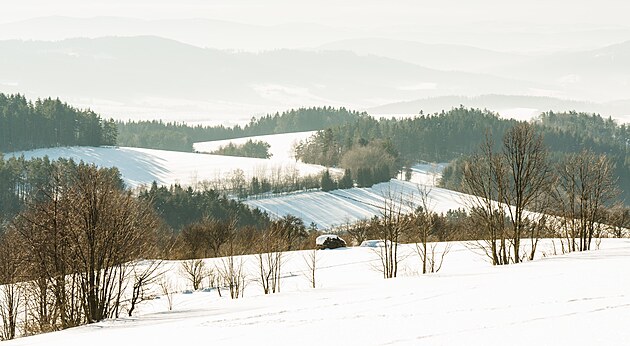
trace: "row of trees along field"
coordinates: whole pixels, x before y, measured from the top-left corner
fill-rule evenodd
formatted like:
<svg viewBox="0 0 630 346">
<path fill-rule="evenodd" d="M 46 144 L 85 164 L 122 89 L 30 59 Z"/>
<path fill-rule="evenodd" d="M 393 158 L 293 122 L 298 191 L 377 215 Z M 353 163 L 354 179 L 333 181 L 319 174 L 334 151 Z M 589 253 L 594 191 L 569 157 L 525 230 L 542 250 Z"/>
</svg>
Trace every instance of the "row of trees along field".
<svg viewBox="0 0 630 346">
<path fill-rule="evenodd" d="M 312 138 L 301 143 L 296 149 L 296 156 L 304 162 L 351 169 L 356 182 L 359 168 L 371 169 L 382 164 L 389 167 L 391 177 L 403 167 L 419 161 L 447 162 L 464 158 L 473 153 L 489 132 L 498 139 L 519 122 L 511 119 L 503 119 L 488 110 L 468 109 L 461 107 L 429 116 L 423 115 L 405 119 L 375 119 L 364 114 L 356 121 L 329 128 L 319 132 Z M 568 154 L 578 153 L 585 147 L 597 154 L 605 154 L 614 164 L 614 175 L 622 189 L 622 197 L 630 202 L 630 127 L 625 124 L 620 125 L 610 119 L 605 119 L 598 115 L 572 112 L 564 113 L 547 112 L 533 121 L 533 125 L 541 135 L 553 161 L 558 162 Z M 443 185 L 453 189 L 460 189 L 462 176 L 456 162 L 444 171 Z M 500 148 L 499 143 L 494 143 L 496 149 Z"/>
<path fill-rule="evenodd" d="M 233 127 L 226 127 L 222 125 L 214 126 L 191 126 L 181 123 L 165 123 L 161 121 L 141 121 L 117 122 L 118 132 L 118 145 L 136 147 L 170 150 L 191 152 L 193 148 L 193 143 L 198 142 L 229 139 L 252 136 L 318 130 L 354 121 L 364 114 L 344 108 L 320 107 L 296 109 L 252 119 L 244 126 L 237 125 Z"/>
<path fill-rule="evenodd" d="M 72 107 L 58 99 L 38 99 L 33 103 L 21 95 L 7 95 L 0 93 L 0 151 L 7 152 L 48 147 L 80 145 L 88 146 L 115 145 L 117 138 L 117 128 L 114 120 L 104 120 L 97 114 L 90 110 L 80 110 Z"/>
</svg>

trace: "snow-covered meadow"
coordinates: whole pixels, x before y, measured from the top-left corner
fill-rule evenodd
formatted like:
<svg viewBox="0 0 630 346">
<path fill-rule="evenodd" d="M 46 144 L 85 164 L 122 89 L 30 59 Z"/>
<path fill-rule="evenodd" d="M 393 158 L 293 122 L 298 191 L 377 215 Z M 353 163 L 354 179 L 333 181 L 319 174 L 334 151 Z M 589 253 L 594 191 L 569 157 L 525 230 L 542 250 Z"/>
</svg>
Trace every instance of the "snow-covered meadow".
<svg viewBox="0 0 630 346">
<path fill-rule="evenodd" d="M 249 279 L 244 298 L 232 300 L 224 294 L 220 298 L 216 289 L 182 293 L 189 288 L 176 262 L 168 262 L 170 280 L 176 290 L 172 311 L 168 310 L 164 295 L 142 303 L 136 316 L 103 321 L 96 324 L 10 341 L 6 345 L 177 345 L 203 343 L 227 345 L 319 345 L 323 344 L 371 345 L 625 345 L 630 339 L 630 330 L 626 327 L 630 314 L 630 240 L 604 239 L 600 249 L 589 252 L 554 255 L 551 243 L 547 241 L 540 252 L 540 259 L 516 265 L 494 267 L 469 244 L 455 243 L 445 258 L 443 269 L 437 274 L 418 275 L 419 261 L 411 245 L 403 245 L 399 278 L 384 280 L 380 272 L 378 250 L 370 248 L 353 248 L 317 251 L 316 288 L 310 288 L 306 262 L 309 251 L 285 253 L 280 294 L 264 295 L 257 281 L 256 256 L 244 257 Z M 220 265 L 222 259 L 209 259 L 206 266 Z"/>
<path fill-rule="evenodd" d="M 462 208 L 466 209 L 466 204 L 469 197 L 461 193 L 433 186 L 393 179 L 389 182 L 381 183 L 368 188 L 355 188 L 344 190 L 334 190 L 329 192 L 313 191 L 259 199 L 252 198 L 243 202 L 251 207 L 258 208 L 275 217 L 282 217 L 290 214 L 301 218 L 307 226 L 313 222 L 321 229 L 328 229 L 354 223 L 360 220 L 370 219 L 374 216 L 381 216 L 386 203 L 396 202 L 404 213 L 411 213 L 422 201 L 422 196 L 426 196 L 426 206 L 433 212 L 441 213 Z M 417 180 L 428 180 L 427 175 L 418 175 Z"/>
<path fill-rule="evenodd" d="M 23 155 L 27 159 L 47 156 L 52 160 L 60 158 L 70 158 L 78 162 L 92 163 L 100 167 L 116 167 L 120 170 L 123 179 L 129 187 L 133 188 L 143 185 L 150 185 L 154 180 L 160 185 L 169 185 L 177 183 L 188 186 L 194 186 L 205 181 L 214 181 L 226 178 L 238 169 L 242 170 L 247 178 L 255 176 L 270 176 L 276 172 L 283 174 L 297 171 L 299 175 L 315 175 L 326 169 L 321 166 L 301 163 L 287 157 L 281 158 L 264 159 L 226 156 L 126 147 L 60 147 L 10 153 L 6 157 Z"/>
<path fill-rule="evenodd" d="M 193 148 L 196 152 L 209 153 L 217 150 L 221 147 L 224 147 L 231 143 L 235 145 L 240 145 L 245 144 L 248 140 L 265 142 L 270 145 L 269 152 L 272 155 L 270 160 L 289 160 L 294 159 L 294 146 L 301 141 L 305 140 L 312 136 L 317 131 L 309 131 L 305 132 L 299 132 L 279 134 L 245 137 L 233 139 L 203 142 L 194 143 Z"/>
</svg>

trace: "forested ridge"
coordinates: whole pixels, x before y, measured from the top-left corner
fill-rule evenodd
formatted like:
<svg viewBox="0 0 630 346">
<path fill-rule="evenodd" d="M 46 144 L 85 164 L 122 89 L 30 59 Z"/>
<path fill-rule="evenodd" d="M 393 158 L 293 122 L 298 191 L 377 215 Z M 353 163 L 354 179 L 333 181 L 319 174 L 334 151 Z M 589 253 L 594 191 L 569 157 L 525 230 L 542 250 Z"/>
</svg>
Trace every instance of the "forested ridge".
<svg viewBox="0 0 630 346">
<path fill-rule="evenodd" d="M 0 93 L 0 152 L 7 152 L 49 147 L 68 146 L 88 146 L 115 145 L 117 138 L 117 128 L 114 120 L 104 120 L 97 114 L 90 110 L 79 110 L 57 99 L 47 98 L 31 102 L 21 95 L 7 95 Z"/>
<path fill-rule="evenodd" d="M 294 109 L 251 119 L 249 123 L 244 126 L 237 125 L 233 127 L 226 127 L 222 125 L 214 126 L 190 126 L 183 123 L 171 122 L 165 122 L 157 120 L 149 121 L 141 121 L 117 122 L 118 130 L 118 145 L 123 146 L 192 152 L 194 142 L 221 140 L 252 136 L 319 130 L 345 123 L 354 121 L 364 114 L 344 108 L 322 107 Z"/>
<path fill-rule="evenodd" d="M 376 119 L 365 114 L 356 121 L 337 126 L 319 132 L 314 136 L 297 147 L 297 156 L 305 162 L 353 169 L 353 177 L 357 180 L 358 167 L 373 168 L 382 164 L 390 166 L 390 175 L 411 164 L 422 161 L 437 162 L 455 162 L 444 171 L 442 185 L 457 190 L 461 176 L 457 171 L 457 160 L 464 159 L 477 150 L 488 134 L 500 139 L 507 130 L 519 123 L 517 120 L 500 118 L 497 114 L 486 110 L 468 109 L 461 106 L 450 111 L 404 119 Z M 624 124 L 620 125 L 611 119 L 607 119 L 595 114 L 572 112 L 562 113 L 546 112 L 532 122 L 544 137 L 544 143 L 549 149 L 552 160 L 557 161 L 567 153 L 577 153 L 586 148 L 598 154 L 606 154 L 615 165 L 615 173 L 625 201 L 630 201 L 630 127 Z M 362 160 L 366 153 L 376 150 L 390 154 L 372 155 L 370 160 Z M 501 143 L 499 141 L 493 144 L 497 150 Z"/>
</svg>

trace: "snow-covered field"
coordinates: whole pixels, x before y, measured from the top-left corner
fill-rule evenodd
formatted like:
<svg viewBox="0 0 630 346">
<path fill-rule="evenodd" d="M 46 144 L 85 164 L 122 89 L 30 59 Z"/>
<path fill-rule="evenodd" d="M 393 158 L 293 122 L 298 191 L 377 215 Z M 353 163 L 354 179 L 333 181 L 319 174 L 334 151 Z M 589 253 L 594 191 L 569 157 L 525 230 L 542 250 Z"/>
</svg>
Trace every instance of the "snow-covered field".
<svg viewBox="0 0 630 346">
<path fill-rule="evenodd" d="M 82 161 L 95 164 L 101 167 L 118 167 L 126 184 L 133 188 L 144 185 L 150 185 L 154 180 L 160 185 L 180 184 L 194 186 L 205 181 L 215 181 L 229 177 L 237 169 L 243 170 L 246 179 L 256 176 L 270 176 L 275 172 L 286 173 L 296 170 L 302 175 L 312 175 L 320 173 L 325 167 L 297 162 L 283 153 L 291 140 L 308 137 L 308 133 L 276 135 L 269 142 L 276 155 L 270 159 L 260 159 L 124 147 L 67 147 L 40 149 L 30 151 L 10 153 L 6 157 L 23 155 L 27 159 L 47 156 L 52 160 L 60 158 L 71 158 L 78 162 Z M 302 218 L 307 226 L 313 222 L 320 228 L 330 228 L 381 214 L 386 198 L 404 195 L 406 199 L 417 199 L 422 191 L 429 191 L 428 205 L 434 212 L 442 212 L 463 207 L 465 195 L 434 186 L 445 164 L 418 164 L 412 168 L 412 178 L 410 182 L 395 180 L 368 188 L 357 188 L 327 192 L 314 191 L 260 199 L 251 199 L 244 202 L 250 206 L 259 208 L 273 216 L 281 217 L 290 214 Z"/>
<path fill-rule="evenodd" d="M 196 152 L 208 153 L 214 151 L 231 143 L 238 145 L 244 144 L 249 140 L 267 142 L 270 146 L 269 153 L 272 154 L 271 160 L 290 160 L 294 158 L 293 148 L 295 144 L 312 136 L 317 131 L 308 131 L 306 132 L 298 132 L 281 134 L 257 136 L 245 137 L 235 139 L 203 142 L 194 143 L 193 147 Z"/>
<path fill-rule="evenodd" d="M 78 162 L 82 161 L 95 164 L 101 167 L 118 167 L 126 184 L 132 188 L 142 185 L 148 185 L 155 181 L 160 185 L 168 185 L 176 183 L 184 185 L 193 185 L 205 181 L 212 181 L 225 178 L 238 169 L 243 170 L 246 178 L 257 176 L 270 176 L 272 171 L 289 172 L 295 169 L 302 175 L 318 174 L 326 168 L 321 166 L 300 163 L 287 157 L 283 158 L 279 157 L 268 160 L 264 159 L 225 156 L 136 148 L 124 147 L 62 147 L 10 153 L 6 157 L 23 155 L 27 159 L 48 156 L 51 160 L 61 158 L 71 158 Z"/>
<path fill-rule="evenodd" d="M 173 345 L 203 344 L 230 345 L 544 345 L 627 345 L 630 335 L 627 325 L 630 312 L 630 239 L 611 240 L 605 239 L 600 250 L 548 257 L 517 265 L 493 267 L 481 256 L 462 243 L 455 243 L 446 257 L 443 269 L 438 274 L 418 275 L 418 256 L 408 256 L 400 266 L 400 278 L 384 280 L 378 270 L 379 260 L 374 248 L 356 248 L 318 251 L 317 288 L 312 289 L 306 277 L 307 267 L 304 258 L 309 252 L 292 252 L 285 254 L 281 293 L 265 296 L 255 279 L 257 275 L 253 256 L 245 257 L 251 280 L 245 291 L 245 298 L 234 300 L 218 296 L 216 290 L 197 291 L 191 294 L 175 293 L 173 311 L 168 311 L 165 297 L 144 302 L 136 315 L 48 334 L 9 341 L 7 345 Z M 171 261 L 169 274 L 180 290 L 188 288 L 175 263 Z M 412 245 L 404 245 L 401 253 L 413 254 Z M 209 267 L 220 262 L 220 258 L 206 261 Z M 546 241 L 547 255 L 551 253 L 550 243 Z"/>
<path fill-rule="evenodd" d="M 260 209 L 275 217 L 282 217 L 289 214 L 302 218 L 306 226 L 315 223 L 321 229 L 327 229 L 364 219 L 368 219 L 374 216 L 381 216 L 386 202 L 395 201 L 395 205 L 401 205 L 402 211 L 408 213 L 413 211 L 421 202 L 421 196 L 426 193 L 426 199 L 427 207 L 434 212 L 441 213 L 466 207 L 467 195 L 438 187 L 393 179 L 389 182 L 377 184 L 369 188 L 356 188 L 326 192 L 319 191 L 293 194 L 261 199 L 250 199 L 243 202 L 250 206 Z M 428 175 L 419 175 L 417 180 L 426 180 Z"/>
</svg>

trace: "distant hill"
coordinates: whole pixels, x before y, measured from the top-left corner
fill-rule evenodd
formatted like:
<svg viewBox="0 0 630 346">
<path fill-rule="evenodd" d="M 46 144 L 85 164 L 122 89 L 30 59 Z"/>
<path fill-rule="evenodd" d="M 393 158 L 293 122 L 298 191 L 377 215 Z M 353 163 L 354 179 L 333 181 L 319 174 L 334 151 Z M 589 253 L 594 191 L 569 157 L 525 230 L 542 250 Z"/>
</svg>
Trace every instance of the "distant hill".
<svg viewBox="0 0 630 346">
<path fill-rule="evenodd" d="M 157 37 L 144 36 L 140 37 L 112 37 L 93 39 L 71 39 L 57 42 L 25 41 L 0 41 L 1 60 L 0 67 L 0 88 L 8 92 L 21 92 L 31 96 L 59 96 L 75 104 L 88 104 L 96 110 L 118 118 L 126 119 L 136 114 L 138 108 L 156 108 L 153 119 L 171 111 L 192 115 L 204 113 L 207 120 L 209 113 L 224 120 L 227 114 L 239 113 L 248 118 L 254 111 L 244 113 L 243 109 L 265 111 L 325 104 L 335 106 L 346 105 L 353 108 L 376 106 L 387 102 L 455 94 L 466 95 L 503 92 L 517 94 L 546 86 L 535 83 L 524 83 L 503 78 L 472 73 L 439 71 L 392 59 L 373 56 L 359 56 L 350 52 L 331 51 L 323 52 L 280 50 L 258 53 L 233 52 L 201 48 Z"/>
<path fill-rule="evenodd" d="M 524 28 L 517 23 L 508 24 L 496 22 L 467 22 L 446 21 L 440 26 L 418 22 L 413 27 L 380 22 L 373 27 L 329 26 L 324 25 L 292 22 L 280 25 L 256 25 L 221 20 L 195 18 L 148 20 L 135 18 L 104 16 L 82 18 L 62 16 L 49 16 L 0 24 L 0 40 L 15 39 L 56 41 L 79 37 L 94 38 L 108 36 L 138 36 L 147 35 L 163 37 L 202 47 L 243 50 L 266 50 L 282 48 L 300 49 L 317 47 L 336 41 L 377 38 L 461 46 L 474 46 L 496 51 L 515 52 L 532 52 L 536 53 L 591 49 L 620 42 L 630 37 L 630 28 L 615 26 L 582 25 L 568 26 L 560 30 L 551 23 L 549 27 Z"/>
<path fill-rule="evenodd" d="M 556 85 L 554 90 L 558 94 L 566 94 L 571 93 L 571 98 L 611 101 L 619 99 L 627 99 L 630 92 L 630 41 L 608 46 L 600 49 L 566 53 L 559 53 L 505 66 L 500 66 L 488 71 L 493 74 L 506 77 Z"/>
<path fill-rule="evenodd" d="M 376 55 L 395 59 L 431 68 L 446 70 L 472 71 L 476 72 L 493 67 L 527 61 L 532 58 L 521 54 L 500 52 L 463 45 L 427 44 L 419 42 L 378 38 L 366 38 L 364 39 L 350 39 L 331 42 L 316 48 L 322 50 L 333 50 L 350 51 L 362 55 Z"/>
<path fill-rule="evenodd" d="M 623 122 L 630 122 L 630 101 L 619 101 L 607 103 L 596 103 L 562 99 L 549 97 L 512 95 L 499 95 L 491 94 L 474 97 L 454 96 L 447 96 L 414 100 L 410 101 L 393 103 L 367 109 L 369 113 L 375 115 L 392 115 L 417 114 L 422 110 L 425 114 L 439 112 L 443 110 L 448 110 L 459 105 L 476 108 L 483 108 L 500 113 L 503 117 L 526 118 L 530 115 L 534 116 L 548 110 L 561 111 L 575 110 L 600 114 L 604 116 L 611 116 Z"/>
</svg>

